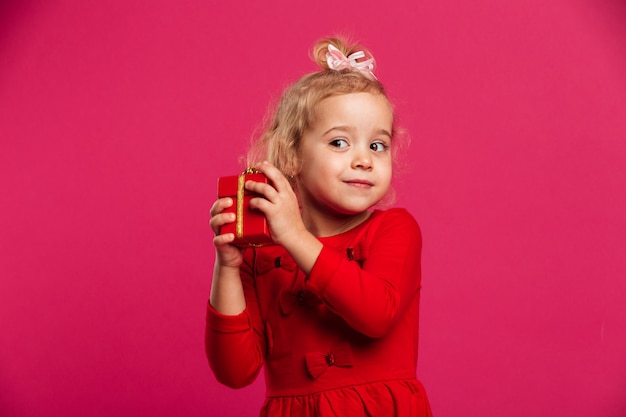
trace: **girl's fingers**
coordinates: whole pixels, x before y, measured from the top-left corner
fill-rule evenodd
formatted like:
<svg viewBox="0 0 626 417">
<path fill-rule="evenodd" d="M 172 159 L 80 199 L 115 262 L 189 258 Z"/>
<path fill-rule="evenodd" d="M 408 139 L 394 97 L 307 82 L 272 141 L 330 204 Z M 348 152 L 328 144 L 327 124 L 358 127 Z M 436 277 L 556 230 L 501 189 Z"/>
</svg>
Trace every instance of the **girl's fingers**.
<svg viewBox="0 0 626 417">
<path fill-rule="evenodd" d="M 222 266 L 239 267 L 242 261 L 242 251 L 231 243 L 235 240 L 234 234 L 230 233 L 222 235 L 216 236 L 213 241 L 216 251 L 217 259 Z"/>
<path fill-rule="evenodd" d="M 225 209 L 231 206 L 232 206 L 233 202 L 232 198 L 228 197 L 224 197 L 226 198 L 221 198 L 215 201 L 210 210 L 211 217 L 212 216 L 214 216 L 220 213 Z"/>
<path fill-rule="evenodd" d="M 269 184 L 263 182 L 247 181 L 244 187 L 248 190 L 261 195 L 270 201 L 275 202 L 279 197 L 285 193 L 292 193 L 293 191 L 289 182 L 285 176 L 274 166 L 268 162 L 264 161 L 256 165 L 256 168 L 266 176 L 269 180 Z"/>
<path fill-rule="evenodd" d="M 246 181 L 245 186 L 246 189 L 255 193 L 261 195 L 270 201 L 274 199 L 278 193 L 278 190 L 271 185 L 262 182 L 250 181 Z"/>
<path fill-rule="evenodd" d="M 231 206 L 233 202 L 231 198 L 223 198 L 217 200 L 213 205 L 210 211 L 211 215 L 211 219 L 209 220 L 209 224 L 214 233 L 218 236 L 220 228 L 225 224 L 234 222 L 236 218 L 236 214 L 231 212 L 227 213 L 224 213 L 223 210 Z"/>
<path fill-rule="evenodd" d="M 230 233 L 229 233 L 222 235 L 218 235 L 214 237 L 213 242 L 216 247 L 220 247 L 229 244 L 234 241 L 234 234 Z"/>
<path fill-rule="evenodd" d="M 215 215 L 210 219 L 209 223 L 211 227 L 215 234 L 219 234 L 219 229 L 225 224 L 231 223 L 235 221 L 236 217 L 235 213 L 220 213 Z"/>
<path fill-rule="evenodd" d="M 291 188 L 289 183 L 285 176 L 273 165 L 266 161 L 257 164 L 256 168 L 268 177 L 268 178 L 278 192 L 284 191 L 287 187 Z"/>
</svg>

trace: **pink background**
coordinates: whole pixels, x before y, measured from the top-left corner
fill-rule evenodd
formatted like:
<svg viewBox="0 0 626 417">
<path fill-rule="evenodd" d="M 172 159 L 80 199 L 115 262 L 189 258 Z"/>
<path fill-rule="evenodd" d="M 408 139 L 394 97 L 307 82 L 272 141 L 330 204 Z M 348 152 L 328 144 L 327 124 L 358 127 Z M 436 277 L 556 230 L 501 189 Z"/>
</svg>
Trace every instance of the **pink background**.
<svg viewBox="0 0 626 417">
<path fill-rule="evenodd" d="M 4 0 L 0 6 L 0 416 L 233 416 L 256 415 L 263 396 L 263 381 L 237 392 L 219 385 L 211 375 L 203 353 L 203 325 L 213 254 L 207 222 L 218 176 L 239 172 L 238 158 L 268 105 L 286 84 L 313 68 L 306 53 L 316 38 L 338 32 L 352 34 L 372 49 L 379 62 L 378 77 L 386 83 L 414 143 L 406 156 L 407 172 L 398 179 L 398 205 L 407 207 L 420 221 L 424 235 L 421 345 L 418 375 L 427 387 L 436 416 L 626 416 L 626 174 L 626 5 L 618 0 L 521 1 L 481 0 L 364 1 L 266 2 Z"/>
</svg>

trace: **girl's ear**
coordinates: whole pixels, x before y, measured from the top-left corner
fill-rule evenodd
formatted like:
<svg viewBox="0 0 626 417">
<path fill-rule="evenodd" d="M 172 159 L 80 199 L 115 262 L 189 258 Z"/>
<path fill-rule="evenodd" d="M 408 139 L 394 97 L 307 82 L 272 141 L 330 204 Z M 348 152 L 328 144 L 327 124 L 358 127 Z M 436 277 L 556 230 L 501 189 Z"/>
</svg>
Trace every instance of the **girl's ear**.
<svg viewBox="0 0 626 417">
<path fill-rule="evenodd" d="M 293 173 L 295 174 L 293 174 L 289 173 L 284 175 L 287 179 L 293 190 L 297 193 L 299 188 L 299 173 Z"/>
</svg>

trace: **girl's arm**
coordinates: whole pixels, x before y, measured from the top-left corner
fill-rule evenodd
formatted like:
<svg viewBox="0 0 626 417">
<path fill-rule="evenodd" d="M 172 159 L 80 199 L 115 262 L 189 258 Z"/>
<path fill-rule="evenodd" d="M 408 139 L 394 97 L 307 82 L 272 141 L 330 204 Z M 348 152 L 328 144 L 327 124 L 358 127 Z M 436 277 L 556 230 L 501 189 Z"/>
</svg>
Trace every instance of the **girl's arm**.
<svg viewBox="0 0 626 417">
<path fill-rule="evenodd" d="M 362 246 L 367 248 L 367 253 L 362 266 L 354 260 L 349 260 L 346 254 L 325 246 L 321 252 L 306 282 L 309 289 L 323 299 L 326 304 L 356 330 L 370 337 L 382 337 L 401 318 L 417 295 L 420 288 L 420 269 L 421 235 L 418 224 L 406 210 L 394 209 L 383 214 L 385 217 L 372 236 L 367 237 Z"/>
<path fill-rule="evenodd" d="M 256 291 L 252 277 L 252 257 L 247 257 L 241 266 L 242 280 L 242 287 L 246 301 L 246 309 L 239 314 L 235 315 L 226 315 L 219 312 L 209 304 L 207 311 L 207 323 L 205 337 L 207 358 L 217 380 L 226 385 L 233 388 L 239 388 L 250 384 L 255 380 L 263 363 L 266 348 L 265 333 L 258 306 Z"/>
<path fill-rule="evenodd" d="M 243 258 L 241 251 L 230 243 L 234 240 L 234 234 L 219 235 L 220 228 L 225 224 L 232 223 L 235 219 L 235 213 L 224 213 L 223 210 L 233 205 L 232 198 L 221 198 L 216 201 L 211 208 L 211 219 L 209 223 L 215 234 L 213 242 L 216 250 L 216 257 L 210 297 L 210 303 L 215 310 L 225 315 L 234 315 L 239 314 L 244 310 L 246 305 L 239 273 L 239 268 Z"/>
<path fill-rule="evenodd" d="M 252 278 L 252 261 L 245 261 L 241 250 L 229 244 L 235 237 L 231 235 L 219 235 L 214 238 L 216 257 L 209 304 L 207 310 L 207 321 L 205 337 L 205 344 L 207 357 L 216 377 L 221 383 L 234 388 L 245 386 L 254 381 L 263 362 L 265 342 L 265 337 Z M 211 226 L 216 235 L 222 225 L 235 220 L 231 214 L 223 213 L 224 209 L 232 204 L 232 199 L 218 199 L 211 209 Z"/>
<path fill-rule="evenodd" d="M 250 207 L 260 210 L 266 216 L 274 242 L 283 246 L 289 253 L 299 267 L 305 274 L 309 273 L 322 249 L 323 245 L 314 235 L 307 230 L 303 223 L 297 198 L 289 182 L 277 168 L 265 161 L 255 166 L 271 180 L 272 185 L 253 182 L 246 183 L 246 188 L 262 195 L 266 198 L 253 198 L 250 203 Z"/>
<path fill-rule="evenodd" d="M 243 312 L 246 306 L 246 303 L 238 267 L 221 266 L 217 260 L 215 263 L 210 295 L 210 305 L 218 312 L 225 315 L 237 315 Z"/>
</svg>

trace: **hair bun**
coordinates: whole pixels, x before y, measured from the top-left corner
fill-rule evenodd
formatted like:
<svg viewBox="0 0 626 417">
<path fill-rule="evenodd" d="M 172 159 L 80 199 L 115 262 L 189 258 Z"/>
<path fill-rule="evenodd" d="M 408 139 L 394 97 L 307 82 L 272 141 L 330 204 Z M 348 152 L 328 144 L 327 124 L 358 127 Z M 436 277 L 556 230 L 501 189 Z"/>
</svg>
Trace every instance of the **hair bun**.
<svg viewBox="0 0 626 417">
<path fill-rule="evenodd" d="M 368 59 L 372 59 L 373 63 L 373 57 L 369 50 L 357 44 L 349 42 L 346 38 L 337 36 L 333 37 L 326 37 L 317 41 L 314 46 L 312 52 L 312 60 L 323 70 L 330 70 L 327 60 L 328 46 L 332 45 L 336 48 L 343 54 L 347 56 L 359 51 L 363 52 Z"/>
</svg>

